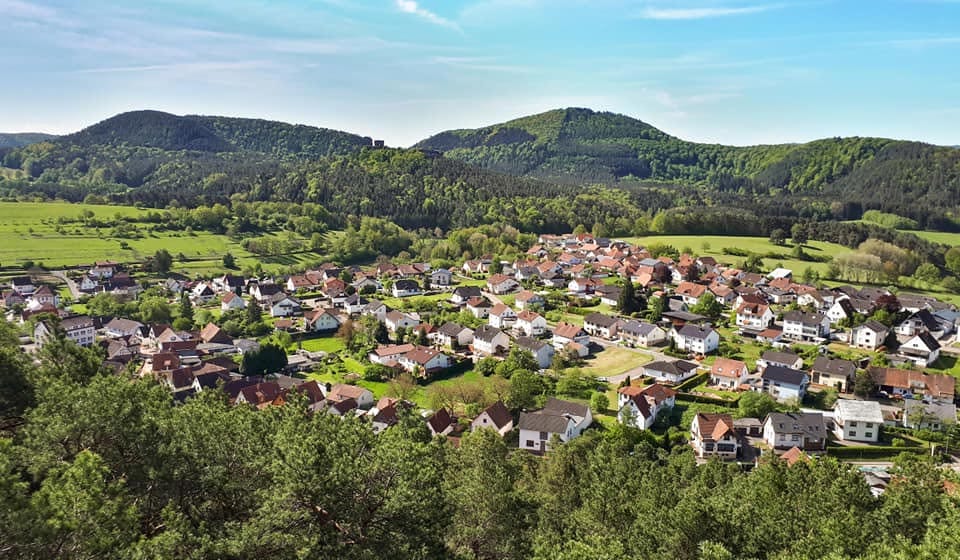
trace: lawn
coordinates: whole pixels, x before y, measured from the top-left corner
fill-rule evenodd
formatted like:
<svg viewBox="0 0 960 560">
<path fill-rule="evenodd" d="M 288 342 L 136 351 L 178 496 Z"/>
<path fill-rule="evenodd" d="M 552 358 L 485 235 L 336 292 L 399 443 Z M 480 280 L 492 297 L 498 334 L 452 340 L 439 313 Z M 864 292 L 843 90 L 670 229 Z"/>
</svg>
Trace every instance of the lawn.
<svg viewBox="0 0 960 560">
<path fill-rule="evenodd" d="M 764 258 L 764 266 L 768 271 L 780 265 L 793 270 L 798 274 L 808 267 L 822 274 L 826 272 L 829 263 L 801 261 L 789 258 L 793 245 L 777 246 L 764 237 L 660 235 L 630 238 L 624 240 L 641 245 L 657 243 L 663 243 L 673 246 L 678 250 L 689 249 L 697 256 L 714 256 L 719 262 L 735 264 L 741 262 L 746 257 L 724 254 L 723 248 L 735 248 L 759 254 L 776 253 L 783 254 L 784 258 L 780 259 Z M 851 250 L 839 244 L 817 241 L 809 241 L 803 248 L 808 255 L 832 257 Z"/>
<path fill-rule="evenodd" d="M 424 385 L 418 385 L 409 398 L 419 407 L 425 409 L 430 409 L 430 388 L 435 387 L 454 387 L 461 384 L 476 383 L 486 389 L 490 381 L 472 369 L 452 378 L 440 380 Z M 359 380 L 356 384 L 370 390 L 374 395 L 375 399 L 391 395 L 389 382 L 374 382 Z M 337 384 L 344 381 L 342 376 L 330 373 L 312 373 L 307 378 L 323 383 Z M 352 369 L 350 362 L 359 367 L 362 373 L 363 365 L 349 357 L 343 359 L 348 369 Z"/>
<path fill-rule="evenodd" d="M 952 246 L 956 246 L 960 245 L 960 233 L 928 231 L 902 230 L 907 233 L 911 233 L 916 235 L 921 238 L 934 242 Z"/>
<path fill-rule="evenodd" d="M 173 271 L 191 275 L 206 275 L 223 271 L 222 256 L 229 252 L 235 256 L 239 267 L 261 263 L 266 270 L 275 272 L 319 257 L 312 253 L 259 257 L 248 252 L 236 241 L 225 236 L 204 232 L 148 231 L 147 224 L 135 224 L 143 236 L 138 238 L 112 237 L 110 228 L 94 228 L 79 222 L 57 224 L 59 218 L 78 219 L 85 210 L 93 212 L 95 218 L 106 221 L 117 218 L 141 216 L 149 211 L 127 206 L 91 205 L 56 202 L 44 203 L 0 202 L 0 263 L 7 265 L 32 261 L 48 267 L 56 267 L 91 263 L 97 260 L 112 260 L 125 263 L 139 262 L 163 248 L 174 256 Z"/>
<path fill-rule="evenodd" d="M 323 337 L 319 338 L 306 339 L 300 342 L 299 347 L 307 351 L 312 352 L 320 351 L 330 353 L 335 353 L 343 350 L 345 346 L 342 339 L 337 337 Z M 299 345 L 295 342 L 294 347 Z"/>
<path fill-rule="evenodd" d="M 610 346 L 603 350 L 592 354 L 590 358 L 586 360 L 585 365 L 582 369 L 585 373 L 600 377 L 606 377 L 621 374 L 651 361 L 651 356 L 614 346 Z"/>
</svg>

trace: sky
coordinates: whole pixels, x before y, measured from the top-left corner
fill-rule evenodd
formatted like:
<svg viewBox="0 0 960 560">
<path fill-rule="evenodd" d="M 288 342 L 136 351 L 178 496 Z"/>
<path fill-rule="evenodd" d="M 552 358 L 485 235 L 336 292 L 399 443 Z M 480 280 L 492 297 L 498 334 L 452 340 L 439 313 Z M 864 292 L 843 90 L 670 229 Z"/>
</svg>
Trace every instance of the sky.
<svg viewBox="0 0 960 560">
<path fill-rule="evenodd" d="M 100 0 L 0 0 L 0 131 L 72 132 L 126 110 L 153 109 L 175 113 L 255 117 L 338 129 L 386 140 L 388 145 L 405 146 L 445 129 L 478 127 L 560 107 L 586 107 L 630 115 L 686 140 L 741 145 L 805 141 L 831 136 L 878 136 L 960 145 L 960 0 L 228 0 L 141 0 L 135 3 Z"/>
</svg>

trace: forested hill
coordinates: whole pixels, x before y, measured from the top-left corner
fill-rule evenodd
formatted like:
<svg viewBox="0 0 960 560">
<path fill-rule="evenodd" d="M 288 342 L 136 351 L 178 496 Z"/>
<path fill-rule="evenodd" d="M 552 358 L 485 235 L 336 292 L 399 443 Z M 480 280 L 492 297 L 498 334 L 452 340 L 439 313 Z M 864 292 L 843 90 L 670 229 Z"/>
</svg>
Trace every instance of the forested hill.
<svg viewBox="0 0 960 560">
<path fill-rule="evenodd" d="M 737 191 L 764 195 L 785 192 L 802 195 L 830 195 L 834 199 L 902 213 L 906 200 L 913 214 L 923 214 L 923 208 L 955 207 L 960 201 L 960 149 L 879 138 L 832 138 L 801 144 L 738 147 L 688 142 L 671 136 L 643 122 L 623 115 L 569 107 L 478 129 L 445 131 L 418 143 L 418 147 L 440 150 L 447 156 L 492 170 L 573 183 L 592 182 L 617 183 L 633 180 L 651 180 L 703 185 L 714 191 Z"/>
<path fill-rule="evenodd" d="M 40 133 L 28 133 L 0 133 L 0 148 L 8 148 L 21 146 L 56 138 L 55 135 Z"/>
<path fill-rule="evenodd" d="M 122 113 L 70 135 L 59 138 L 56 142 L 63 145 L 92 146 L 122 146 L 156 148 L 169 151 L 185 150 L 207 152 L 254 151 L 280 156 L 295 156 L 311 158 L 352 153 L 371 144 L 371 138 L 333 130 L 264 120 L 208 116 L 179 116 L 158 111 L 145 110 Z"/>
</svg>

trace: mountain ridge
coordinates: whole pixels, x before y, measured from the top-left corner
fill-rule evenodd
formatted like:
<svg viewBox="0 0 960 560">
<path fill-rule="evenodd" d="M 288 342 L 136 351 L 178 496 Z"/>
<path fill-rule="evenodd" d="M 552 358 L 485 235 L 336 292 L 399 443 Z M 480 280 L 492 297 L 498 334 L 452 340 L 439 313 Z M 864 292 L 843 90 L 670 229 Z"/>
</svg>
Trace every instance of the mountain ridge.
<svg viewBox="0 0 960 560">
<path fill-rule="evenodd" d="M 57 138 L 57 135 L 39 132 L 0 133 L 0 148 L 12 148 Z"/>
</svg>

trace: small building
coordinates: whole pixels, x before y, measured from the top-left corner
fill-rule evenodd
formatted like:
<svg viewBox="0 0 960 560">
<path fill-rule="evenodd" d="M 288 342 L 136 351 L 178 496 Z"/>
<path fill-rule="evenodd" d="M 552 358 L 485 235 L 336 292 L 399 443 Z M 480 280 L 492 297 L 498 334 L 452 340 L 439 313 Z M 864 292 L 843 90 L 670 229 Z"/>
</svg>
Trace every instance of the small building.
<svg viewBox="0 0 960 560">
<path fill-rule="evenodd" d="M 710 383 L 726 389 L 737 389 L 744 383 L 749 372 L 747 365 L 741 361 L 722 357 L 717 359 L 711 367 L 710 376 Z"/>
<path fill-rule="evenodd" d="M 622 321 L 617 318 L 594 312 L 589 314 L 584 317 L 584 321 L 583 328 L 589 335 L 611 340 L 616 337 L 620 326 L 622 325 Z"/>
<path fill-rule="evenodd" d="M 691 422 L 690 435 L 690 443 L 698 457 L 702 459 L 713 457 L 728 459 L 734 459 L 738 456 L 739 446 L 738 439 L 734 429 L 734 423 L 731 415 L 723 413 L 697 413 Z"/>
<path fill-rule="evenodd" d="M 818 356 L 815 360 L 811 370 L 812 383 L 834 388 L 843 393 L 850 392 L 856 372 L 856 364 L 848 360 L 832 359 L 825 356 Z"/>
<path fill-rule="evenodd" d="M 837 439 L 845 441 L 878 442 L 883 421 L 883 416 L 879 403 L 872 401 L 865 401 L 846 399 L 838 399 L 834 409 L 834 431 Z"/>
<path fill-rule="evenodd" d="M 904 408 L 902 418 L 903 427 L 914 429 L 944 430 L 957 423 L 957 409 L 954 403 L 941 404 L 937 403 L 925 403 L 920 400 L 904 400 Z"/>
<path fill-rule="evenodd" d="M 928 367 L 939 359 L 941 346 L 937 340 L 927 331 L 922 331 L 900 345 L 897 351 L 897 355 L 908 359 L 921 367 Z"/>
<path fill-rule="evenodd" d="M 482 290 L 476 286 L 459 286 L 453 290 L 450 299 L 451 303 L 458 305 L 463 305 L 473 298 L 482 298 Z"/>
<path fill-rule="evenodd" d="M 666 343 L 668 334 L 665 330 L 653 324 L 635 320 L 631 320 L 622 324 L 618 331 L 621 341 L 633 345 L 647 348 L 664 345 Z"/>
<path fill-rule="evenodd" d="M 521 336 L 516 339 L 516 346 L 531 353 L 541 369 L 549 368 L 556 351 L 554 347 L 539 339 L 528 336 Z"/>
<path fill-rule="evenodd" d="M 757 363 L 758 369 L 762 370 L 769 366 L 777 366 L 795 369 L 801 369 L 803 366 L 803 361 L 801 357 L 794 353 L 789 351 L 766 351 L 761 356 Z"/>
<path fill-rule="evenodd" d="M 344 402 L 351 399 L 356 402 L 356 407 L 365 410 L 372 407 L 374 403 L 373 395 L 371 391 L 365 388 L 353 385 L 343 384 L 336 384 L 325 395 L 326 399 L 332 403 Z"/>
<path fill-rule="evenodd" d="M 431 286 L 449 286 L 452 282 L 452 272 L 444 268 L 439 268 L 430 272 L 430 282 Z"/>
<path fill-rule="evenodd" d="M 782 452 L 796 447 L 807 453 L 817 453 L 825 451 L 828 438 L 828 432 L 822 413 L 810 413 L 794 412 L 792 413 L 769 413 L 763 423 L 763 440 L 772 450 Z"/>
<path fill-rule="evenodd" d="M 530 310 L 526 309 L 517 314 L 516 319 L 515 328 L 528 336 L 535 337 L 543 335 L 547 329 L 547 323 L 545 318 L 539 314 Z"/>
<path fill-rule="evenodd" d="M 871 319 L 862 324 L 851 329 L 850 344 L 851 347 L 862 348 L 870 350 L 876 350 L 885 344 L 887 338 L 891 331 L 890 328 L 875 320 Z"/>
<path fill-rule="evenodd" d="M 648 363 L 643 366 L 643 372 L 645 376 L 653 378 L 658 381 L 674 384 L 680 383 L 685 380 L 695 375 L 698 365 L 695 363 L 682 360 L 676 360 L 674 361 L 656 361 Z"/>
<path fill-rule="evenodd" d="M 514 421 L 512 415 L 502 401 L 498 401 L 488 407 L 475 418 L 471 424 L 471 431 L 475 431 L 482 428 L 494 429 L 502 438 L 513 429 Z"/>
<path fill-rule="evenodd" d="M 626 424 L 642 430 L 649 429 L 655 422 L 661 411 L 674 408 L 676 391 L 660 384 L 653 384 L 643 388 L 633 386 L 623 387 L 618 390 L 618 421 L 622 424 Z"/>
<path fill-rule="evenodd" d="M 442 408 L 433 414 L 427 419 L 427 426 L 432 436 L 445 436 L 453 432 L 456 425 L 455 419 L 446 408 Z"/>
<path fill-rule="evenodd" d="M 553 398 L 549 398 L 543 409 L 528 413 L 521 413 L 519 424 L 520 431 L 519 444 L 520 449 L 541 452 L 549 451 L 550 441 L 555 435 L 562 442 L 566 442 L 579 436 L 592 422 L 592 414 L 589 408 L 585 405 Z"/>
<path fill-rule="evenodd" d="M 510 277 L 502 274 L 495 274 L 488 279 L 486 284 L 488 291 L 496 295 L 500 295 L 509 293 L 520 287 L 517 281 Z"/>
<path fill-rule="evenodd" d="M 719 346 L 720 337 L 718 332 L 708 325 L 688 324 L 672 331 L 674 341 L 678 350 L 696 353 L 697 354 L 708 354 L 717 350 Z"/>
<path fill-rule="evenodd" d="M 783 332 L 785 337 L 793 340 L 804 341 L 815 341 L 828 337 L 830 330 L 830 321 L 828 317 L 818 312 L 804 312 L 795 310 L 784 313 L 783 324 Z"/>
<path fill-rule="evenodd" d="M 739 328 L 760 331 L 765 329 L 774 321 L 775 316 L 766 303 L 748 302 L 744 302 L 736 309 L 736 324 Z"/>
<path fill-rule="evenodd" d="M 761 391 L 769 394 L 779 402 L 785 402 L 792 399 L 801 401 L 809 384 L 809 375 L 803 371 L 780 366 L 767 366 L 761 375 Z"/>
<path fill-rule="evenodd" d="M 489 325 L 482 325 L 475 330 L 474 335 L 473 347 L 475 352 L 482 355 L 494 355 L 501 354 L 509 348 L 510 343 L 510 339 L 504 332 L 497 328 Z"/>
<path fill-rule="evenodd" d="M 434 337 L 438 345 L 453 348 L 465 347 L 473 342 L 474 336 L 473 330 L 453 322 L 447 322 L 440 327 L 434 335 Z"/>
<path fill-rule="evenodd" d="M 516 295 L 515 304 L 518 309 L 523 310 L 533 307 L 542 307 L 545 302 L 544 298 L 540 295 L 534 292 L 527 290 L 523 290 Z"/>
<path fill-rule="evenodd" d="M 485 297 L 471 297 L 466 303 L 466 309 L 475 317 L 481 319 L 488 318 L 492 305 Z"/>
<path fill-rule="evenodd" d="M 224 313 L 234 310 L 241 310 L 246 308 L 246 303 L 242 297 L 233 291 L 224 293 L 221 299 L 221 312 Z"/>
<path fill-rule="evenodd" d="M 412 279 L 398 279 L 393 284 L 391 290 L 391 294 L 396 298 L 408 297 L 422 294 L 421 287 L 417 281 Z"/>
</svg>

